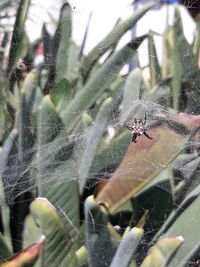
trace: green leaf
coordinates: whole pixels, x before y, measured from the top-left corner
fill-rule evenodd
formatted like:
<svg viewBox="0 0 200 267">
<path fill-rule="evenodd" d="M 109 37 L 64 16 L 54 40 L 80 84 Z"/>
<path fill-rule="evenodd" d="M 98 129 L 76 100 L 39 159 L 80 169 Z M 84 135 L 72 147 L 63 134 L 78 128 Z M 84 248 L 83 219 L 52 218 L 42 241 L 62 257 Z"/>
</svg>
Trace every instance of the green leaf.
<svg viewBox="0 0 200 267">
<path fill-rule="evenodd" d="M 181 181 L 179 183 L 176 187 L 176 197 L 178 200 L 179 203 L 180 201 L 180 200 L 184 199 L 187 194 L 199 185 L 199 171 L 200 157 L 196 157 L 196 158 L 187 163 L 182 166 L 182 169 L 179 169 L 184 179 Z"/>
<path fill-rule="evenodd" d="M 141 95 L 141 86 L 143 82 L 141 71 L 139 68 L 135 68 L 137 69 L 133 69 L 126 79 L 125 85 L 123 90 L 123 94 L 122 107 L 121 116 L 123 117 L 130 108 L 132 105 L 134 101 L 139 99 Z"/>
<path fill-rule="evenodd" d="M 23 90 L 26 96 L 27 107 L 27 112 L 31 113 L 33 108 L 37 91 L 38 74 L 37 70 L 33 69 L 33 70 L 29 72 L 25 80 L 24 79 Z"/>
<path fill-rule="evenodd" d="M 3 107 L 1 104 L 0 109 L 0 128 L 1 126 L 0 131 L 0 140 L 1 142 L 3 138 L 6 130 L 5 127 L 6 129 L 6 120 L 8 120 L 8 118 L 6 118 L 5 112 Z"/>
<path fill-rule="evenodd" d="M 195 55 L 197 62 L 198 60 L 200 48 L 200 24 L 198 21 L 197 23 L 196 27 L 197 26 L 196 30 L 194 43 L 193 48 L 193 54 Z"/>
<path fill-rule="evenodd" d="M 56 167 L 56 162 L 48 162 L 50 166 L 49 171 L 46 167 L 41 174 L 40 171 L 41 178 L 39 179 L 43 179 L 40 184 L 39 190 L 40 190 L 39 196 L 46 197 L 55 207 L 62 220 L 65 225 L 67 230 L 68 230 L 68 234 L 74 242 L 74 249 L 76 248 L 77 242 L 76 242 L 79 238 L 82 243 L 82 238 L 79 229 L 79 195 L 78 182 L 75 175 L 76 175 L 75 164 L 73 160 L 68 160 Z M 49 179 L 45 179 L 46 176 Z"/>
<path fill-rule="evenodd" d="M 32 152 L 28 150 L 31 149 L 33 145 L 34 140 L 30 130 L 31 125 L 30 120 L 30 116 L 28 104 L 26 100 L 26 95 L 23 91 L 20 97 L 20 103 L 17 112 L 16 127 L 18 131 L 19 134 L 18 139 L 18 158 L 21 163 L 28 163 L 30 160 L 32 153 Z"/>
<path fill-rule="evenodd" d="M 115 45 L 124 34 L 135 25 L 140 18 L 151 8 L 156 4 L 152 2 L 150 2 L 145 5 L 142 9 L 138 10 L 129 18 L 123 22 L 119 23 L 101 42 L 97 44 L 87 56 L 82 61 L 80 70 L 84 78 L 85 80 L 90 70 L 93 66 L 104 53 Z"/>
<path fill-rule="evenodd" d="M 80 237 L 79 230 L 79 203 L 78 182 L 76 178 L 74 160 L 69 159 L 73 145 L 70 143 L 63 143 L 62 130 L 62 125 L 60 118 L 51 101 L 49 96 L 45 96 L 42 102 L 41 109 L 39 114 L 37 127 L 38 131 L 38 140 L 37 153 L 40 160 L 37 162 L 37 181 L 39 193 L 39 196 L 48 198 L 49 201 L 56 207 L 59 214 L 67 227 L 69 235 L 74 238 Z M 65 142 L 67 141 L 65 137 Z"/>
<path fill-rule="evenodd" d="M 110 266 L 111 267 L 119 267 L 123 266 L 124 267 L 128 267 L 130 262 L 132 258 L 132 256 L 136 249 L 142 237 L 144 232 L 142 228 L 133 227 L 128 233 L 127 232 L 123 238 L 120 242 L 120 244 L 117 250 Z"/>
<path fill-rule="evenodd" d="M 37 86 L 38 87 L 34 90 L 36 90 L 34 100 L 32 109 L 32 113 L 34 113 L 38 112 L 39 109 L 40 111 L 40 106 L 44 96 L 41 90 L 41 88 Z M 29 99 L 27 96 L 27 101 L 29 101 Z"/>
<path fill-rule="evenodd" d="M 25 34 L 24 30 L 26 18 L 27 17 L 28 9 L 30 5 L 30 0 L 21 0 L 19 5 L 16 17 L 13 33 L 11 43 L 10 45 L 9 60 L 7 68 L 7 72 L 10 73 L 11 73 L 16 64 L 21 57 L 22 56 L 22 52 L 24 48 Z"/>
<path fill-rule="evenodd" d="M 152 242 L 153 242 L 158 239 L 161 235 L 167 232 L 168 230 L 173 224 L 176 220 L 190 205 L 200 194 L 200 185 L 198 185 L 194 190 L 190 192 L 187 196 L 182 202 L 176 210 L 172 211 L 169 217 L 168 218 L 156 234 Z"/>
<path fill-rule="evenodd" d="M 77 266 L 75 257 L 73 252 L 71 239 L 65 227 L 63 222 L 57 212 L 55 208 L 47 199 L 43 198 L 37 198 L 31 203 L 30 208 L 31 213 L 36 223 L 40 228 L 42 232 L 46 237 L 44 251 L 42 255 L 42 262 L 44 266 L 51 266 L 52 264 L 55 266 Z"/>
<path fill-rule="evenodd" d="M 41 230 L 38 226 L 32 215 L 29 214 L 26 218 L 24 223 L 23 238 L 23 248 L 24 248 L 36 242 L 40 237 L 42 235 Z"/>
<path fill-rule="evenodd" d="M 3 0 L 1 4 L 0 2 L 0 10 L 2 10 L 10 6 L 11 6 L 12 1 L 10 0 L 4 0 L 4 2 Z"/>
<path fill-rule="evenodd" d="M 108 217 L 105 210 L 99 206 L 92 196 L 91 196 L 86 199 L 85 206 L 85 226 L 86 240 L 86 244 L 88 251 L 88 259 L 90 267 L 105 267 L 110 265 L 116 249 L 116 246 L 112 240 L 107 227 L 108 223 Z"/>
<path fill-rule="evenodd" d="M 1 250 L 0 257 L 5 258 L 11 255 L 12 245 L 11 235 L 10 222 L 10 210 L 6 202 L 6 198 L 3 184 L 2 177 L 0 177 L 0 198 L 1 212 L 1 216 L 2 224 L 4 232 L 4 236 L 0 235 L 0 242 Z"/>
<path fill-rule="evenodd" d="M 55 85 L 50 95 L 53 103 L 54 103 L 58 111 L 62 111 L 68 104 L 71 99 L 70 85 L 67 79 L 62 79 Z"/>
<path fill-rule="evenodd" d="M 9 158 L 10 154 L 11 156 L 12 151 L 16 145 L 17 140 L 18 136 L 18 132 L 16 128 L 14 128 L 10 133 L 6 140 L 4 142 L 3 148 L 1 152 L 0 153 L 0 167 L 1 173 L 3 173 L 8 162 Z"/>
<path fill-rule="evenodd" d="M 148 46 L 149 60 L 150 68 L 151 78 L 150 83 L 152 88 L 153 87 L 157 84 L 161 82 L 161 70 L 159 64 L 158 58 L 157 56 L 156 49 L 153 37 L 153 33 L 150 31 L 148 35 Z"/>
<path fill-rule="evenodd" d="M 79 189 L 83 190 L 85 183 L 85 182 L 88 177 L 89 172 L 94 158 L 99 145 L 103 134 L 105 131 L 108 124 L 110 118 L 119 101 L 120 97 L 120 92 L 118 90 L 122 88 L 120 86 L 117 91 L 114 94 L 113 98 L 108 98 L 105 100 L 101 106 L 93 125 L 92 126 L 88 134 L 84 151 L 81 163 L 80 162 L 79 173 L 79 183 L 81 188 Z"/>
<path fill-rule="evenodd" d="M 107 123 L 108 125 L 109 116 L 112 100 L 112 98 L 107 98 L 103 103 L 101 106 L 94 123 L 91 128 L 86 139 L 86 144 L 84 150 L 83 156 L 80 165 L 78 173 L 79 173 L 79 183 L 81 188 L 81 192 L 84 188 L 85 182 L 88 177 L 89 171 L 91 166 L 99 144 L 101 140 L 102 136 L 106 129 Z"/>
<path fill-rule="evenodd" d="M 6 259 L 10 257 L 11 256 L 11 252 L 10 248 L 7 243 L 3 235 L 0 233 L 0 262 L 1 262 Z"/>
<path fill-rule="evenodd" d="M 116 166 L 120 163 L 123 158 L 126 151 L 131 138 L 131 133 L 125 132 L 124 132 L 112 140 L 110 144 L 104 144 L 100 149 L 96 155 L 93 161 L 93 163 L 91 167 L 90 174 L 94 174 L 110 165 L 116 165 Z"/>
<path fill-rule="evenodd" d="M 172 40 L 172 46 L 169 50 L 170 63 L 171 67 L 171 72 L 172 76 L 171 85 L 172 94 L 173 102 L 173 107 L 175 110 L 179 110 L 180 101 L 181 93 L 181 85 L 183 70 L 183 68 L 181 60 L 182 54 L 180 54 L 179 49 L 179 45 L 177 42 L 177 40 L 180 35 L 179 29 L 179 25 L 180 21 L 176 17 L 173 27 L 171 28 Z"/>
<path fill-rule="evenodd" d="M 47 29 L 46 25 L 44 22 L 42 29 L 42 36 L 44 48 L 44 58 L 45 64 L 52 64 L 52 44 L 53 46 L 52 38 L 49 33 Z M 50 17 L 50 14 L 49 15 Z"/>
<path fill-rule="evenodd" d="M 78 262 L 78 267 L 88 267 L 88 252 L 85 246 L 82 246 L 78 251 L 77 249 L 76 254 Z"/>
<path fill-rule="evenodd" d="M 79 83 L 81 79 L 80 80 L 79 68 L 80 62 L 78 60 L 78 47 L 73 40 L 72 42 L 71 40 L 70 45 L 68 59 L 68 66 L 66 74 L 66 76 L 68 79 L 73 89 L 74 86 L 76 91 L 78 88 L 78 83 Z M 73 93 L 73 90 L 72 91 Z"/>
<path fill-rule="evenodd" d="M 99 97 L 106 88 L 115 80 L 116 76 L 124 65 L 126 64 L 128 59 L 132 56 L 134 52 L 145 38 L 145 35 L 136 39 L 131 43 L 125 46 L 121 49 L 112 55 L 100 69 L 95 73 L 93 77 L 92 76 L 81 90 L 77 92 L 75 96 L 66 108 L 66 109 L 61 112 L 61 116 L 64 123 L 67 129 L 68 134 L 72 129 L 79 119 L 83 111 L 89 108 Z"/>
<path fill-rule="evenodd" d="M 70 46 L 71 36 L 72 26 L 71 9 L 70 5 L 66 2 L 62 7 L 60 15 L 60 19 L 57 31 L 59 32 L 59 44 L 57 53 L 56 58 L 56 73 L 55 84 L 59 83 L 61 80 L 66 79 L 68 78 L 66 74 L 69 66 L 68 65 L 69 52 Z"/>
<path fill-rule="evenodd" d="M 173 209 L 174 208 L 173 193 L 171 186 L 171 181 L 173 178 L 173 173 L 170 167 L 164 169 L 139 191 L 136 193 L 132 199 L 132 203 L 134 212 L 134 222 L 138 222 L 141 217 L 141 211 L 148 211 L 147 218 L 146 217 L 145 227 L 151 226 L 151 231 L 147 231 L 145 235 L 145 240 L 151 240 L 155 234 L 160 228 Z"/>
<path fill-rule="evenodd" d="M 180 267 L 184 266 L 193 254 L 194 252 L 193 250 L 194 246 L 197 250 L 200 245 L 200 234 L 199 229 L 200 221 L 197 215 L 198 214 L 200 213 L 200 197 L 199 197 L 189 205 L 181 214 L 171 226 L 163 236 L 163 237 L 168 236 L 168 237 L 177 236 L 183 236 L 184 242 L 184 243 L 177 252 L 175 257 L 171 260 L 168 266 L 170 267 L 175 266 Z"/>
<path fill-rule="evenodd" d="M 38 131 L 37 135 L 38 139 L 38 144 L 40 148 L 41 145 L 41 147 L 55 139 L 61 131 L 62 127 L 62 123 L 60 118 L 56 110 L 54 105 L 51 100 L 49 95 L 48 95 L 44 97 L 42 101 L 40 110 L 39 110 L 37 126 Z"/>
<path fill-rule="evenodd" d="M 9 175 L 12 182 L 9 186 L 8 198 L 11 203 L 14 199 L 16 203 L 12 206 L 11 210 L 13 218 L 15 218 L 15 216 L 19 216 L 22 221 L 24 220 L 27 214 L 28 205 L 31 201 L 30 193 L 25 192 L 30 188 L 31 184 L 30 177 L 30 164 L 33 152 L 32 148 L 34 143 L 34 139 L 30 130 L 31 126 L 29 109 L 27 108 L 26 95 L 23 91 L 20 96 L 20 101 L 17 112 L 16 117 L 16 127 L 18 131 L 18 137 L 16 151 L 12 155 L 14 160 L 11 163 L 11 170 Z M 11 221 L 12 225 L 14 234 L 12 237 L 16 239 L 15 244 L 15 249 L 20 250 L 22 245 L 21 238 L 21 234 L 23 230 L 23 224 L 20 222 L 15 222 L 14 224 L 14 220 Z"/>
<path fill-rule="evenodd" d="M 148 192 L 148 190 L 153 188 L 156 187 L 162 188 L 164 190 L 169 191 L 167 192 L 171 193 L 170 182 L 170 181 L 172 178 L 173 177 L 171 167 L 163 169 L 153 180 L 152 180 L 145 186 L 139 191 L 135 194 L 135 196 L 136 198 L 142 194 L 144 194 Z"/>
<path fill-rule="evenodd" d="M 176 37 L 175 41 L 176 51 L 178 53 L 180 60 L 179 67 L 180 69 L 181 66 L 184 77 L 189 83 L 186 87 L 185 92 L 187 96 L 187 112 L 192 113 L 199 113 L 200 110 L 199 101 L 200 103 L 199 92 L 200 77 L 197 62 L 194 55 L 193 54 L 191 45 L 189 44 L 184 35 L 181 17 L 181 13 L 180 8 L 176 7 L 175 12 L 175 25 L 174 30 L 176 34 L 175 37 Z M 178 82 L 174 81 L 175 85 Z M 177 71 L 181 71 L 178 68 Z M 179 79 L 180 79 L 178 75 L 177 77 Z M 176 71 L 175 67 L 174 70 Z"/>
<path fill-rule="evenodd" d="M 151 248 L 149 253 L 148 255 L 143 262 L 140 267 L 162 267 L 169 266 L 168 263 L 173 256 L 176 251 L 180 249 L 180 247 L 184 241 L 182 237 L 180 236 L 181 237 L 171 238 L 165 238 L 160 240 Z"/>
</svg>

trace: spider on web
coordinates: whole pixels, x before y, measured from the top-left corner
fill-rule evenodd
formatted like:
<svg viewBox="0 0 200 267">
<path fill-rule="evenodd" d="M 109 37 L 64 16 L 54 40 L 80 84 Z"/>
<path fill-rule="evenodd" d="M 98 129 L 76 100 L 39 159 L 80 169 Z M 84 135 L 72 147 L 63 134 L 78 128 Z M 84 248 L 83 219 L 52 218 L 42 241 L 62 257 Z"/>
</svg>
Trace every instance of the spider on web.
<svg viewBox="0 0 200 267">
<path fill-rule="evenodd" d="M 132 142 L 137 142 L 136 140 L 138 136 L 142 136 L 143 134 L 146 138 L 150 139 L 154 139 L 147 134 L 147 129 L 144 127 L 146 123 L 146 112 L 145 114 L 145 118 L 144 120 L 140 119 L 138 119 L 134 118 L 134 122 L 131 126 L 126 123 L 125 124 L 125 125 L 127 129 L 132 131 Z"/>
</svg>

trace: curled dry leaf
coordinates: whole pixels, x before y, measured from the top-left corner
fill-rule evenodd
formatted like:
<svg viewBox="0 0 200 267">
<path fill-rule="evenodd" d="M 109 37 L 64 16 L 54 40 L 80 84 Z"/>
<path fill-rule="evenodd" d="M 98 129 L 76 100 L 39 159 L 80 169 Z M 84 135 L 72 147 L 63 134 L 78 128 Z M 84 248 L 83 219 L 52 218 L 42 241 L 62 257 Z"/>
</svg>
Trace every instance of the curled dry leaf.
<svg viewBox="0 0 200 267">
<path fill-rule="evenodd" d="M 19 267 L 27 265 L 28 266 L 34 266 L 34 264 L 38 258 L 41 254 L 43 249 L 43 244 L 46 236 L 42 235 L 38 242 L 35 243 L 27 247 L 27 248 L 20 252 L 16 254 L 11 258 L 4 262 L 0 263 L 0 267 Z"/>
<path fill-rule="evenodd" d="M 139 138 L 137 143 L 130 143 L 127 151 L 121 163 L 101 191 L 99 191 L 96 197 L 96 201 L 101 202 L 105 202 L 109 207 L 111 213 L 116 210 L 139 191 L 143 187 L 155 177 L 179 154 L 186 144 L 193 131 L 197 130 L 200 125 L 200 117 L 182 113 L 170 118 L 170 123 L 166 123 L 167 118 L 164 118 L 164 123 L 161 123 L 148 131 L 149 135 L 153 137 L 153 141 L 142 136 Z M 180 126 L 180 132 L 175 128 Z"/>
</svg>

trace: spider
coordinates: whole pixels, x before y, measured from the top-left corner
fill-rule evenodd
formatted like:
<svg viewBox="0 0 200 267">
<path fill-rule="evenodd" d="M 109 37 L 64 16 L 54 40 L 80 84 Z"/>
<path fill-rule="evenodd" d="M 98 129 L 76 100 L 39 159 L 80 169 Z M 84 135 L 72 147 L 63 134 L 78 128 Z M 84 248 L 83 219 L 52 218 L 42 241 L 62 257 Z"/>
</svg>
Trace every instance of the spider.
<svg viewBox="0 0 200 267">
<path fill-rule="evenodd" d="M 127 128 L 127 129 L 132 131 L 132 142 L 135 142 L 136 143 L 137 136 L 141 136 L 143 135 L 148 138 L 150 139 L 154 139 L 147 134 L 147 129 L 144 128 L 144 126 L 146 123 L 146 115 L 145 113 L 145 117 L 144 122 L 142 119 L 138 119 L 134 118 L 134 122 L 132 126 L 130 126 L 125 123 L 125 125 Z"/>
</svg>

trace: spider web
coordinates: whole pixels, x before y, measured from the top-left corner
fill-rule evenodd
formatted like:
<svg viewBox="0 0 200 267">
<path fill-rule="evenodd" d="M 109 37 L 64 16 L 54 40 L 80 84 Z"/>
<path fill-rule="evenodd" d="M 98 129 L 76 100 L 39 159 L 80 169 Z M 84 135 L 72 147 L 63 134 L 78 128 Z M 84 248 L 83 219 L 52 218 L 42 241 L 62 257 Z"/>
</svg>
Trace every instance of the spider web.
<svg viewBox="0 0 200 267">
<path fill-rule="evenodd" d="M 56 139 L 50 146 L 48 143 L 40 147 L 41 155 L 39 159 L 36 154 L 37 148 L 37 143 L 31 148 L 26 150 L 23 156 L 25 158 L 29 158 L 33 153 L 34 155 L 30 163 L 19 165 L 17 160 L 18 154 L 14 152 L 10 158 L 10 165 L 5 167 L 2 161 L 0 168 L 4 170 L 4 187 L 7 194 L 7 201 L 10 206 L 15 202 L 16 198 L 24 192 L 32 190 L 35 192 L 37 191 L 37 185 L 36 180 L 39 179 L 41 184 L 48 186 L 54 182 L 61 185 L 65 182 L 69 182 L 73 180 L 81 182 L 80 177 L 85 178 L 82 172 L 89 173 L 89 182 L 86 181 L 85 188 L 89 190 L 94 188 L 102 179 L 108 179 L 118 167 L 121 161 L 119 161 L 115 164 L 109 164 L 104 168 L 98 168 L 98 158 L 88 162 L 86 166 L 86 170 L 81 168 L 72 175 L 68 181 L 63 181 L 62 177 L 62 173 L 49 177 L 50 171 L 55 169 L 60 163 L 61 159 L 52 159 L 52 152 L 55 152 L 57 149 L 65 154 L 67 149 L 72 156 L 73 154 L 73 161 L 74 163 L 78 162 L 80 165 L 81 159 L 84 155 L 84 150 L 93 146 L 94 146 L 93 154 L 97 153 L 100 147 L 101 143 L 96 141 L 96 137 L 98 134 L 98 129 L 101 129 L 101 124 L 97 130 L 96 135 L 94 135 L 93 127 L 94 123 L 93 121 L 87 128 L 77 133 L 75 131 L 68 137 L 64 136 Z M 102 128 L 101 137 L 109 143 L 117 136 L 121 134 L 125 130 L 124 123 L 128 121 L 131 124 L 135 118 L 140 119 L 144 119 L 145 113 L 147 114 L 147 128 L 159 121 L 162 121 L 163 115 L 168 116 L 175 111 L 173 110 L 169 110 L 166 106 L 159 104 L 147 99 L 140 99 L 134 101 L 126 112 L 122 113 L 122 109 L 121 102 L 116 105 L 115 109 L 110 112 L 109 119 Z M 182 179 L 189 179 L 194 170 L 193 166 L 190 166 L 186 160 L 180 158 L 180 159 L 173 161 L 168 167 L 172 168 L 175 174 L 177 184 Z M 171 188 L 165 183 L 159 183 L 155 184 L 157 188 L 163 190 L 164 192 L 171 193 Z M 37 168 L 40 163 L 40 168 L 44 167 L 48 167 L 48 172 L 42 174 L 42 177 L 38 177 Z M 182 150 L 190 149 L 194 145 L 198 145 L 200 143 L 191 139 Z M 154 227 L 148 224 L 146 230 L 148 234 L 154 233 Z M 50 132 L 55 130 L 51 125 L 46 125 Z M 113 155 L 108 153 L 107 158 L 108 163 Z M 67 173 L 69 165 L 63 167 L 63 171 Z M 157 202 L 151 211 L 153 213 L 157 208 Z M 119 153 L 125 149 L 119 146 Z M 194 160 L 198 156 L 194 154 L 193 156 Z M 95 165 L 96 171 L 91 171 L 95 168 L 91 167 Z M 6 150 L 6 147 L 3 148 L 3 154 Z M 126 227 L 123 224 L 121 228 Z M 188 264 L 192 265 L 192 261 Z M 154 166 L 159 168 L 161 166 Z M 126 77 L 123 76 L 125 81 Z M 122 89 L 124 88 L 124 83 Z"/>
</svg>

